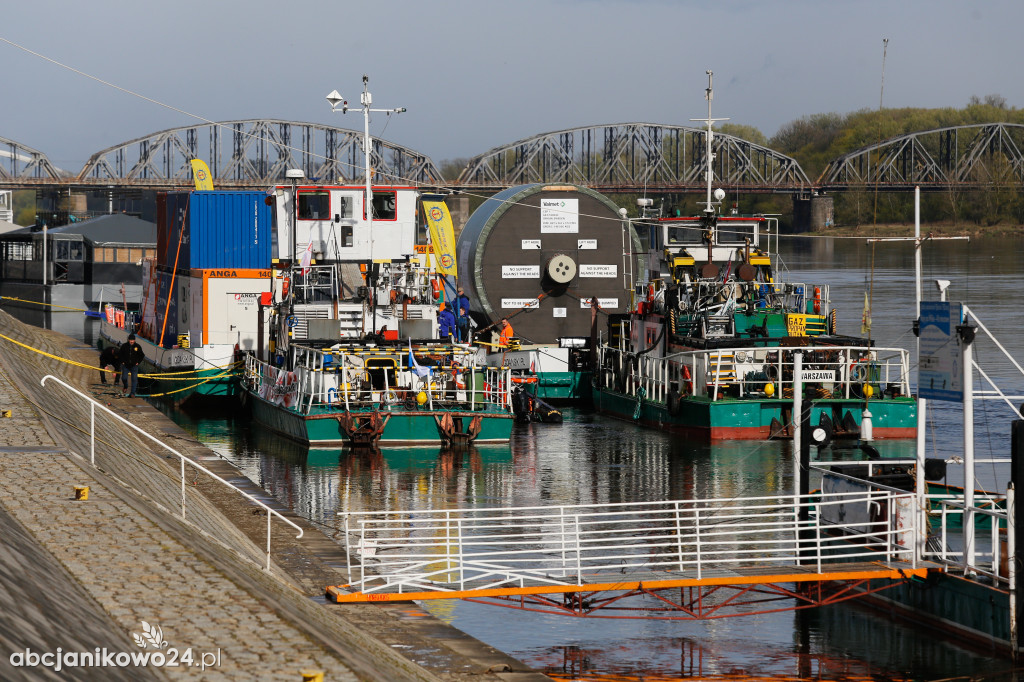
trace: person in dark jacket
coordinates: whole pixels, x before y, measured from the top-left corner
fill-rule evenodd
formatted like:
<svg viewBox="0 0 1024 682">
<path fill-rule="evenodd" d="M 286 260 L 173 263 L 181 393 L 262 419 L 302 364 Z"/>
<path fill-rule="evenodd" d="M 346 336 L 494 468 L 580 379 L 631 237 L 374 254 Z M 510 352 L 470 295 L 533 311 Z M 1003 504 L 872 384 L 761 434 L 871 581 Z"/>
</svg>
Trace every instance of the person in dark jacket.
<svg viewBox="0 0 1024 682">
<path fill-rule="evenodd" d="M 99 357 L 100 377 L 101 383 L 106 384 L 106 369 L 109 365 L 113 367 L 114 376 L 112 379 L 112 383 L 116 382 L 116 376 L 120 373 L 121 365 L 119 357 L 119 348 L 112 346 L 106 346 L 102 351 Z"/>
<path fill-rule="evenodd" d="M 443 302 L 439 304 L 438 321 L 440 334 L 440 338 L 447 340 L 452 336 L 457 336 L 458 332 L 457 322 L 455 316 L 451 310 L 447 309 L 446 304 Z"/>
<path fill-rule="evenodd" d="M 128 395 L 129 387 L 129 375 L 130 377 L 130 392 L 129 397 L 136 397 L 136 393 L 138 381 L 138 369 L 140 362 L 146 358 L 140 345 L 138 344 L 134 333 L 129 334 L 127 342 L 120 347 L 119 358 L 122 364 L 122 368 L 121 381 L 124 392 Z"/>
<path fill-rule="evenodd" d="M 457 288 L 457 295 L 454 301 L 454 305 L 459 333 L 459 341 L 465 343 L 469 342 L 470 330 L 470 304 L 468 296 L 466 296 L 462 287 Z"/>
</svg>

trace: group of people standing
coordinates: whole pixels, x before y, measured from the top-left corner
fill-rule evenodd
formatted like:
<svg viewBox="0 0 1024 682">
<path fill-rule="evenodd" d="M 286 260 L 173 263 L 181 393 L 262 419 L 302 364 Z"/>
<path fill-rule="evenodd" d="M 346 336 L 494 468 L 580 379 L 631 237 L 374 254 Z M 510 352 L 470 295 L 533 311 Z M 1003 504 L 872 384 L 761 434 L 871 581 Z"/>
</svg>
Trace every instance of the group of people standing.
<svg viewBox="0 0 1024 682">
<path fill-rule="evenodd" d="M 111 365 L 115 372 L 120 372 L 123 393 L 129 397 L 136 397 L 138 379 L 139 365 L 145 358 L 144 351 L 137 341 L 134 333 L 130 333 L 126 342 L 119 347 L 109 346 L 105 347 L 99 357 L 101 383 L 106 384 L 106 368 Z"/>
<path fill-rule="evenodd" d="M 441 302 L 438 307 L 438 313 L 439 335 L 441 339 L 451 339 L 456 342 L 465 343 L 471 342 L 471 331 L 470 302 L 462 287 L 458 287 L 455 299 L 451 303 Z M 499 336 L 498 345 L 504 348 L 508 347 L 514 335 L 512 326 L 507 318 L 502 318 L 497 327 Z"/>
<path fill-rule="evenodd" d="M 445 301 L 439 304 L 438 320 L 440 339 L 447 339 L 451 338 L 457 342 L 466 343 L 470 341 L 470 330 L 471 326 L 470 313 L 470 302 L 462 287 L 458 287 L 455 299 L 451 303 L 451 308 Z"/>
</svg>

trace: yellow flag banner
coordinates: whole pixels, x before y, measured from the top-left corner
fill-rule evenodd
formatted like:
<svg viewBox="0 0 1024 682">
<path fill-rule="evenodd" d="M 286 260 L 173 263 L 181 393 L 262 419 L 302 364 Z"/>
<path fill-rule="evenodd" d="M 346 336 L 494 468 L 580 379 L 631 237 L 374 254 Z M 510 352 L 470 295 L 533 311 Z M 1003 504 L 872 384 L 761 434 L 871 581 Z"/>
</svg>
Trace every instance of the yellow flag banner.
<svg viewBox="0 0 1024 682">
<path fill-rule="evenodd" d="M 453 224 L 446 204 L 439 198 L 430 199 L 424 198 L 422 203 L 427 219 L 436 267 L 440 273 L 451 276 L 457 276 L 456 247 Z"/>
<path fill-rule="evenodd" d="M 204 191 L 211 191 L 214 189 L 210 172 L 206 163 L 200 159 L 192 159 L 190 163 L 192 168 L 196 190 Z"/>
</svg>

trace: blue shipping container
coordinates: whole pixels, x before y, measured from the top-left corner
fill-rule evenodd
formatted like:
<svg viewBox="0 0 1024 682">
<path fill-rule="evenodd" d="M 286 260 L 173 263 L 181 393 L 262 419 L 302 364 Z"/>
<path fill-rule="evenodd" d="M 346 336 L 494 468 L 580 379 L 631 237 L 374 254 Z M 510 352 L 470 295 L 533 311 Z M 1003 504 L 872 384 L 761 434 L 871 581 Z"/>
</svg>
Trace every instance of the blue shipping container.
<svg viewBox="0 0 1024 682">
<path fill-rule="evenodd" d="M 165 253 L 158 253 L 158 263 L 177 270 L 231 268 L 236 269 L 266 269 L 272 265 L 271 236 L 272 208 L 265 203 L 265 192 L 241 191 L 192 191 L 167 194 L 163 218 L 166 228 L 167 240 Z"/>
</svg>

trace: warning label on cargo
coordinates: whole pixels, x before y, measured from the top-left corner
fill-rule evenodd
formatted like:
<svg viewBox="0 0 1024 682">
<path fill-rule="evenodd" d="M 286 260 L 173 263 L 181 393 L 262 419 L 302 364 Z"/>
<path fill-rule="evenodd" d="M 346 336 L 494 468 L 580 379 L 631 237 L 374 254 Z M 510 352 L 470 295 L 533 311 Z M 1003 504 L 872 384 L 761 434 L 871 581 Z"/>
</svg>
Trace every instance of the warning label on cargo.
<svg viewBox="0 0 1024 682">
<path fill-rule="evenodd" d="M 538 250 L 542 248 L 541 244 L 541 240 L 523 239 L 521 241 L 523 250 Z"/>
<path fill-rule="evenodd" d="M 613 264 L 609 265 L 595 264 L 580 264 L 579 269 L 579 273 L 580 277 L 606 278 L 613 278 L 617 276 L 617 266 Z"/>
<path fill-rule="evenodd" d="M 579 218 L 578 199 L 548 198 L 541 198 L 541 233 L 579 233 Z"/>
<path fill-rule="evenodd" d="M 619 300 L 616 298 L 598 298 L 598 304 L 601 309 L 610 309 L 619 307 Z M 593 297 L 584 297 L 580 299 L 580 308 L 590 308 Z"/>
<path fill-rule="evenodd" d="M 507 309 L 539 308 L 540 301 L 536 298 L 526 299 L 513 299 L 501 299 L 501 308 Z"/>
<path fill-rule="evenodd" d="M 597 239 L 578 239 L 578 250 L 596 250 L 598 247 L 597 243 Z"/>
<path fill-rule="evenodd" d="M 502 265 L 502 278 L 540 278 L 540 265 Z"/>
</svg>

